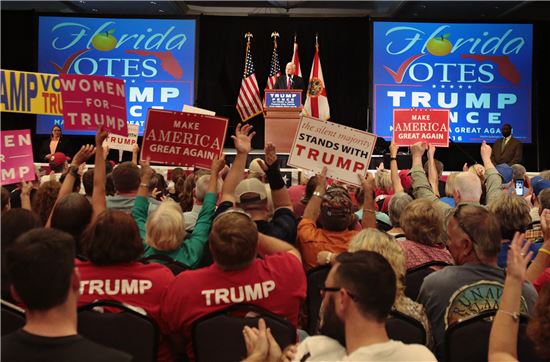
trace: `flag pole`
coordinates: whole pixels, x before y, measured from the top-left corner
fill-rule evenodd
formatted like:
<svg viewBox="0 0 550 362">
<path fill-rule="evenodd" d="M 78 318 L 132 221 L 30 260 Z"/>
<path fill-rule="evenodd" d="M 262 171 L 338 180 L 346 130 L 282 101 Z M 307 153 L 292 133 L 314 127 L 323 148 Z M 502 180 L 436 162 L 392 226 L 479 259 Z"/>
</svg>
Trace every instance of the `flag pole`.
<svg viewBox="0 0 550 362">
<path fill-rule="evenodd" d="M 275 39 L 274 40 L 274 47 L 277 48 L 277 38 L 280 37 L 279 33 L 276 31 L 274 31 L 273 33 L 272 31 L 271 38 Z"/>
<path fill-rule="evenodd" d="M 248 54 L 249 49 L 251 40 L 252 37 L 253 39 L 253 34 L 249 32 L 247 32 L 244 36 L 247 40 L 247 44 L 245 50 L 245 65 L 243 73 L 243 79 L 246 75 L 246 58 Z"/>
</svg>

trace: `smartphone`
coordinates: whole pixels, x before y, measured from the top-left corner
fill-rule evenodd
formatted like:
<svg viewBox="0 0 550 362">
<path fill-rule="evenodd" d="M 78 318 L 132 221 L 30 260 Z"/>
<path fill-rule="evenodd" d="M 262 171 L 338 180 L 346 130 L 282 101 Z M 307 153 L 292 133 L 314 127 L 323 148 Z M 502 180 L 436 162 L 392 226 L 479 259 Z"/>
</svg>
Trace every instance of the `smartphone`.
<svg viewBox="0 0 550 362">
<path fill-rule="evenodd" d="M 515 180 L 515 189 L 516 195 L 521 196 L 525 195 L 524 194 L 524 180 L 518 179 L 519 180 Z"/>
</svg>

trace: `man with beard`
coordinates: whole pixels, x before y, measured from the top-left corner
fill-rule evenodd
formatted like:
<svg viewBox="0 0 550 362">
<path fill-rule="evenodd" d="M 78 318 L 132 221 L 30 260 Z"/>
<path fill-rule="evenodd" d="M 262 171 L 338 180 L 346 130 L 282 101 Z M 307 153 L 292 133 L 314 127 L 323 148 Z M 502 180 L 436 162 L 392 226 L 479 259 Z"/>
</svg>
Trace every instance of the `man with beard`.
<svg viewBox="0 0 550 362">
<path fill-rule="evenodd" d="M 503 138 L 496 141 L 495 142 L 492 148 L 492 160 L 495 165 L 497 165 L 505 163 L 511 166 L 511 165 L 521 163 L 522 159 L 523 147 L 522 143 L 511 135 L 512 129 L 511 124 L 504 124 L 502 127 L 502 134 Z"/>
<path fill-rule="evenodd" d="M 321 291 L 323 295 L 320 330 L 322 335 L 308 337 L 298 346 L 296 354 L 292 357 L 292 361 L 436 361 L 434 355 L 424 346 L 416 344 L 409 345 L 389 339 L 384 325 L 396 297 L 396 275 L 387 260 L 379 254 L 371 251 L 359 251 L 354 253 L 345 252 L 338 255 Z M 279 354 L 272 338 L 267 337 L 264 346 L 267 342 L 271 347 L 265 350 L 266 355 L 261 356 L 259 343 L 251 343 L 250 329 L 245 329 L 244 334 L 250 357 L 245 361 L 279 360 L 275 354 Z M 252 334 L 263 339 L 262 332 L 257 330 Z M 290 357 L 287 349 L 285 356 Z"/>
</svg>

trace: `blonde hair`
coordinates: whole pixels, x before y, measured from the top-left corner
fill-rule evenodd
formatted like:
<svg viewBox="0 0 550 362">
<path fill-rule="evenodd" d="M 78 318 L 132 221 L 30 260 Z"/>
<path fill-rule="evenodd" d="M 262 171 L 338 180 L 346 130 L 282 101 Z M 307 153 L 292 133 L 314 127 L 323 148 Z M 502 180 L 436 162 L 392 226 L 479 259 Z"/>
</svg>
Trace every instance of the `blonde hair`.
<svg viewBox="0 0 550 362">
<path fill-rule="evenodd" d="M 406 271 L 405 256 L 402 248 L 393 236 L 373 228 L 367 228 L 356 234 L 350 242 L 348 249 L 349 252 L 355 252 L 361 250 L 373 251 L 383 256 L 390 264 L 396 275 L 396 301 L 403 297 L 405 288 L 404 281 Z"/>
<path fill-rule="evenodd" d="M 391 192 L 393 188 L 391 178 L 391 173 L 386 170 L 377 170 L 375 174 L 375 184 L 378 188 L 382 189 L 386 192 L 389 193 Z"/>
<path fill-rule="evenodd" d="M 426 199 L 417 199 L 408 204 L 402 212 L 400 220 L 400 224 L 408 240 L 430 246 L 440 243 L 442 239 L 444 231 L 444 216 L 442 210 L 431 201 Z"/>
<path fill-rule="evenodd" d="M 149 218 L 146 225 L 146 243 L 154 249 L 162 251 L 168 251 L 175 250 L 180 247 L 186 235 L 186 232 L 184 226 L 184 217 L 180 205 L 173 201 L 165 201 L 155 210 Z"/>
<path fill-rule="evenodd" d="M 494 199 L 488 204 L 488 210 L 498 218 L 501 228 L 501 237 L 504 239 L 512 239 L 516 231 L 524 232 L 531 222 L 530 207 L 525 199 L 513 193 L 506 192 L 502 192 Z"/>
</svg>

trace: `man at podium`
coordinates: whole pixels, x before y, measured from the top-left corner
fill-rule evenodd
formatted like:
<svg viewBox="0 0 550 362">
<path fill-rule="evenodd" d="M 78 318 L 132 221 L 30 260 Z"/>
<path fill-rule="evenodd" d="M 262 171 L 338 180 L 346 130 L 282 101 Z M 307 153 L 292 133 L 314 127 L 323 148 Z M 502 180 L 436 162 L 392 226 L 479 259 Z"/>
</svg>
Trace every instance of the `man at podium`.
<svg viewBox="0 0 550 362">
<path fill-rule="evenodd" d="M 296 69 L 294 63 L 290 62 L 286 64 L 285 75 L 278 77 L 275 83 L 274 89 L 297 89 L 304 90 L 304 84 L 303 79 L 299 76 L 294 74 Z"/>
</svg>

